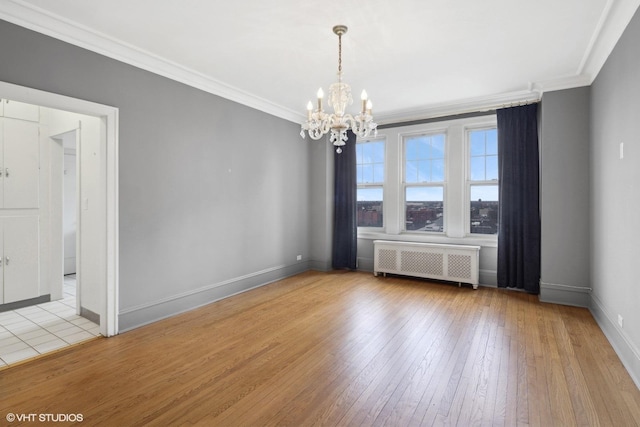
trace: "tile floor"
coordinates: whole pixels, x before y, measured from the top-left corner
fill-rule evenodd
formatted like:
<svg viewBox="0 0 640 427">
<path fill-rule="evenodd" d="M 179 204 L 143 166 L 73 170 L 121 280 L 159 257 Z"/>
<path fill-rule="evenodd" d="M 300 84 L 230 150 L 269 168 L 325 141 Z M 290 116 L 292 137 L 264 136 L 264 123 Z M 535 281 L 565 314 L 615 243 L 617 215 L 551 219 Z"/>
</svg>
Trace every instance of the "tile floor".
<svg viewBox="0 0 640 427">
<path fill-rule="evenodd" d="M 76 283 L 75 274 L 64 277 L 63 299 L 37 305 L 0 313 L 0 369 L 9 365 L 86 340 L 91 339 L 99 335 L 99 326 L 84 318 L 76 315 Z"/>
</svg>

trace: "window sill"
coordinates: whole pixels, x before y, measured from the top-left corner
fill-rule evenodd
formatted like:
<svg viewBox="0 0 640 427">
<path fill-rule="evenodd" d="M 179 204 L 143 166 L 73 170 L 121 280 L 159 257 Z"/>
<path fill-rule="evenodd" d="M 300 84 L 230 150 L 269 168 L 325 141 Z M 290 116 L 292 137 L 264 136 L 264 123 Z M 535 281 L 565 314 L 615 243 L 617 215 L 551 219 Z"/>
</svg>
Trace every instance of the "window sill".
<svg viewBox="0 0 640 427">
<path fill-rule="evenodd" d="M 358 229 L 357 239 L 374 240 L 405 241 L 410 242 L 436 243 L 451 244 L 462 244 L 486 247 L 497 247 L 497 236 L 476 236 L 454 237 L 450 237 L 443 234 L 430 233 L 426 234 L 419 233 L 405 232 L 398 234 L 388 234 L 383 231 L 363 230 Z"/>
</svg>

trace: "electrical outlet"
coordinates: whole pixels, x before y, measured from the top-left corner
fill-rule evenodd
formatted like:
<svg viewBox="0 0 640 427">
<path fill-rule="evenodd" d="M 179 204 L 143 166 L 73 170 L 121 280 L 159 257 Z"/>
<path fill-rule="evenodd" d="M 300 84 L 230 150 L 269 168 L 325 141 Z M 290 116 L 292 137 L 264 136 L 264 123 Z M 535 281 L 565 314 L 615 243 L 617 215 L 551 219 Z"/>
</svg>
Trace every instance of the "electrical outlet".
<svg viewBox="0 0 640 427">
<path fill-rule="evenodd" d="M 296 257 L 297 261 L 303 260 L 302 259 L 302 255 L 297 255 L 297 259 Z"/>
<path fill-rule="evenodd" d="M 622 327 L 623 329 L 623 318 L 619 313 L 618 316 L 618 323 L 621 329 Z"/>
</svg>

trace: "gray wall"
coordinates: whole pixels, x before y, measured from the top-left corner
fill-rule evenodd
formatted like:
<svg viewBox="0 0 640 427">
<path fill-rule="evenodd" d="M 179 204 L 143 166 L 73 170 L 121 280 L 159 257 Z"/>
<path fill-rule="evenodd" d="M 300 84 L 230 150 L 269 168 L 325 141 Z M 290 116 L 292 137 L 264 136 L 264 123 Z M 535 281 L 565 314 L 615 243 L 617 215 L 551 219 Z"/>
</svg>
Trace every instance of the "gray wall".
<svg viewBox="0 0 640 427">
<path fill-rule="evenodd" d="M 308 143 L 300 140 L 298 125 L 11 24 L 0 20 L 0 80 L 103 104 L 119 107 L 120 275 L 120 330 L 128 329 L 308 268 L 309 248 Z M 304 261 L 296 261 L 296 255 L 302 255 Z"/>
<path fill-rule="evenodd" d="M 593 289 L 591 310 L 639 386 L 640 384 L 640 292 L 638 266 L 640 262 L 640 230 L 638 223 L 640 207 L 640 56 L 638 44 L 640 40 L 640 10 L 635 15 L 596 79 L 591 90 L 591 170 L 592 201 L 591 206 L 591 276 Z M 620 159 L 619 145 L 624 142 L 624 159 Z M 623 327 L 618 326 L 618 315 L 623 317 Z"/>
<path fill-rule="evenodd" d="M 541 227 L 541 300 L 586 307 L 589 303 L 590 273 L 588 268 L 590 252 L 589 189 L 590 180 L 589 155 L 589 102 L 590 91 L 588 87 L 545 93 L 542 99 L 540 119 L 541 129 L 540 135 Z"/>
</svg>

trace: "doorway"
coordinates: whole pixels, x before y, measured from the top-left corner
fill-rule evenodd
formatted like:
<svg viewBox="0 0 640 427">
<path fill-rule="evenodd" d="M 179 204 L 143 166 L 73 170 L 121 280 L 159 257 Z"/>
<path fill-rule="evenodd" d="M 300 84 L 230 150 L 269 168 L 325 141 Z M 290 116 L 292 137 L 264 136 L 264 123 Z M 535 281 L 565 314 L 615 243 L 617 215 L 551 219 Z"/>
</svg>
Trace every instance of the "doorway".
<svg viewBox="0 0 640 427">
<path fill-rule="evenodd" d="M 60 180 L 62 187 L 61 219 L 54 215 L 53 222 L 62 220 L 62 273 L 63 299 L 75 298 L 76 315 L 82 315 L 80 289 L 78 285 L 77 275 L 79 268 L 79 259 L 76 249 L 80 240 L 78 233 L 78 195 L 80 186 L 78 172 L 79 159 L 77 154 L 80 143 L 80 133 L 78 129 L 74 129 L 59 135 L 51 136 L 52 144 L 57 144 L 55 152 L 62 152 L 61 168 L 55 161 L 52 167 L 52 174 L 62 173 Z M 94 322 L 99 324 L 99 318 L 90 318 Z M 60 285 L 56 280 L 55 285 Z"/>
<path fill-rule="evenodd" d="M 118 333 L 118 179 L 118 109 L 116 108 L 2 82 L 0 82 L 0 92 L 3 97 L 17 101 L 68 112 L 94 117 L 99 137 L 86 158 L 87 162 L 94 161 L 86 168 L 96 172 L 91 181 L 91 192 L 88 196 L 78 194 L 80 208 L 88 219 L 84 230 L 75 235 L 87 235 L 87 243 L 83 245 L 83 240 L 77 238 L 76 250 L 81 259 L 91 260 L 90 267 L 95 273 L 92 283 L 96 290 L 95 306 L 100 318 L 100 335 L 111 336 Z M 62 248 L 50 248 L 45 253 L 48 257 L 51 274 L 55 273 L 53 266 L 60 266 L 59 273 L 62 274 L 64 262 L 57 263 L 56 257 L 62 258 Z M 84 159 L 77 153 L 78 173 L 82 170 Z M 76 268 L 83 265 L 82 260 Z M 55 224 L 51 223 L 50 231 Z M 84 250 L 86 255 L 82 256 Z"/>
</svg>

